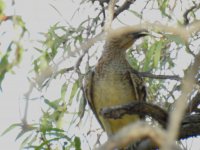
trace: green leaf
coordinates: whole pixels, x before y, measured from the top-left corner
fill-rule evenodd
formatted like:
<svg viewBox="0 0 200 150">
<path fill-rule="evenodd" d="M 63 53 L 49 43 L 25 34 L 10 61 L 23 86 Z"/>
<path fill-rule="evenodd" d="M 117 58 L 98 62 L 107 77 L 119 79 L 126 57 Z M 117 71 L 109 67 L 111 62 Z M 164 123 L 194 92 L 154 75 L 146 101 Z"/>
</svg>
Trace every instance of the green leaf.
<svg viewBox="0 0 200 150">
<path fill-rule="evenodd" d="M 144 69 L 144 71 L 148 71 L 148 70 L 152 69 L 153 66 L 154 68 L 157 67 L 160 61 L 161 57 L 161 53 L 164 46 L 166 42 L 166 41 L 161 40 L 159 41 L 155 41 L 150 47 L 147 51 L 144 63 L 143 71 Z"/>
<path fill-rule="evenodd" d="M 55 128 L 50 128 L 51 131 L 55 131 L 56 133 L 59 132 L 64 132 L 64 130 L 63 129 Z"/>
<path fill-rule="evenodd" d="M 47 99 L 44 100 L 45 103 L 54 109 L 57 110 L 57 108 L 61 105 L 59 105 L 61 100 L 60 97 L 59 99 L 52 101 L 51 101 Z"/>
<path fill-rule="evenodd" d="M 1 16 L 4 10 L 5 6 L 5 5 L 3 0 L 0 0 L 0 14 Z"/>
<path fill-rule="evenodd" d="M 18 16 L 17 15 L 16 20 L 18 24 L 23 30 L 23 32 L 27 31 L 25 24 L 25 23 L 21 17 L 22 16 Z M 22 34 L 23 34 L 23 33 L 22 32 Z"/>
<path fill-rule="evenodd" d="M 46 135 L 56 136 L 57 137 L 66 139 L 67 141 L 71 141 L 71 138 L 67 136 L 64 130 L 57 128 L 50 128 L 46 133 Z"/>
<path fill-rule="evenodd" d="M 162 14 L 163 15 L 169 18 L 170 20 L 171 18 L 172 17 L 168 14 L 167 14 L 166 10 L 169 5 L 169 0 L 157 0 L 159 7 L 160 10 Z"/>
<path fill-rule="evenodd" d="M 143 43 L 141 44 L 141 48 L 147 50 L 148 48 L 148 40 L 144 39 Z"/>
<path fill-rule="evenodd" d="M 44 50 L 36 47 L 33 48 L 40 53 L 43 53 Z"/>
<path fill-rule="evenodd" d="M 75 144 L 75 150 L 81 150 L 81 143 L 80 138 L 76 136 L 74 140 Z"/>
<path fill-rule="evenodd" d="M 163 0 L 161 4 L 160 9 L 164 14 L 168 5 L 168 0 Z"/>
<path fill-rule="evenodd" d="M 18 64 L 21 62 L 21 61 L 24 50 L 22 46 L 18 43 L 19 44 L 15 44 L 17 45 L 15 56 L 16 54 L 16 60 L 15 60 L 17 65 Z"/>
<path fill-rule="evenodd" d="M 46 145 L 50 145 L 48 144 L 51 143 L 51 142 L 60 140 L 60 138 L 52 138 L 54 139 L 46 140 L 39 145 L 40 146 L 35 147 L 35 150 L 43 150 L 45 148 L 42 148 Z"/>
<path fill-rule="evenodd" d="M 72 101 L 77 92 L 77 91 L 79 87 L 79 83 L 77 79 L 73 85 L 70 96 L 69 101 L 70 106 L 72 103 Z"/>
<path fill-rule="evenodd" d="M 82 95 L 80 98 L 79 108 L 78 113 L 78 115 L 81 119 L 83 116 L 85 111 L 86 101 L 83 97 Z"/>
<path fill-rule="evenodd" d="M 28 142 L 28 146 L 29 144 L 30 146 L 26 147 L 23 147 L 26 145 L 22 146 L 24 145 L 20 146 L 21 148 L 22 150 L 22 148 L 26 149 L 31 148 L 31 147 L 32 144 L 37 141 L 38 137 L 38 132 L 37 135 L 31 137 L 33 138 L 29 140 L 31 141 Z"/>
<path fill-rule="evenodd" d="M 175 42 L 177 44 L 185 45 L 186 43 L 184 41 L 180 36 L 172 34 L 164 34 L 166 38 L 170 40 Z"/>
<path fill-rule="evenodd" d="M 1 84 L 4 78 L 6 73 L 10 70 L 12 66 L 9 64 L 8 59 L 8 54 L 6 54 L 1 58 L 0 63 L 0 87 L 1 89 Z"/>
<path fill-rule="evenodd" d="M 154 64 L 153 62 L 155 68 L 156 67 L 157 67 L 160 60 L 161 53 L 161 49 L 157 49 L 154 56 Z"/>
<path fill-rule="evenodd" d="M 63 99 L 64 100 L 67 90 L 68 85 L 65 83 L 62 85 L 61 92 L 61 99 Z"/>
<path fill-rule="evenodd" d="M 142 15 L 139 13 L 133 10 L 128 10 L 135 15 L 137 17 L 141 19 L 142 19 Z"/>
<path fill-rule="evenodd" d="M 143 71 L 148 71 L 152 64 L 151 62 L 152 60 L 154 51 L 156 46 L 155 43 L 152 45 L 151 46 L 147 51 L 145 58 L 144 67 L 143 66 Z"/>
<path fill-rule="evenodd" d="M 17 124 L 13 124 L 8 127 L 1 135 L 2 137 L 4 135 L 13 129 L 17 127 L 21 127 L 21 123 L 15 123 Z"/>
<path fill-rule="evenodd" d="M 27 132 L 26 130 L 21 130 L 15 139 L 16 140 L 17 140 Z"/>
<path fill-rule="evenodd" d="M 32 125 L 26 125 L 24 126 L 23 124 L 22 129 L 18 135 L 17 136 L 15 140 L 17 140 L 18 139 L 26 133 L 34 130 L 37 129 L 37 128 Z"/>
<path fill-rule="evenodd" d="M 164 42 L 160 41 L 158 42 L 157 42 L 154 53 L 154 64 L 153 62 L 154 67 L 157 67 L 160 60 L 161 55 L 161 51 L 163 47 L 163 43 Z"/>
<path fill-rule="evenodd" d="M 135 58 L 130 55 L 129 56 L 128 54 L 127 59 L 129 63 L 134 69 L 139 70 L 138 66 L 137 61 Z"/>
<path fill-rule="evenodd" d="M 32 133 L 26 137 L 21 143 L 20 145 L 20 149 L 22 149 L 26 144 L 27 146 L 28 141 L 32 138 L 32 134 L 34 133 Z"/>
<path fill-rule="evenodd" d="M 48 131 L 52 128 L 53 124 L 52 119 L 50 116 L 46 116 L 44 115 L 41 120 L 40 125 L 40 131 L 44 133 L 47 131 Z"/>
</svg>

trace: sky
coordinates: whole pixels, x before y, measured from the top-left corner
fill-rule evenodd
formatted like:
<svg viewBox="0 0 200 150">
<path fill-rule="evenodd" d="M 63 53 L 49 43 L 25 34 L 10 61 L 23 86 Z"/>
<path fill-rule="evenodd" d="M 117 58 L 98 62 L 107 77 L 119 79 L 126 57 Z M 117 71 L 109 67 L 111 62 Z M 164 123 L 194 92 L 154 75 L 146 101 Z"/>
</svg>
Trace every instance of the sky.
<svg viewBox="0 0 200 150">
<path fill-rule="evenodd" d="M 12 0 L 5 0 L 7 6 L 6 11 L 7 14 L 13 14 L 14 12 L 18 15 L 21 15 L 24 21 L 26 22 L 26 26 L 30 32 L 31 38 L 33 41 L 41 38 L 40 32 L 46 32 L 49 28 L 49 26 L 54 24 L 60 22 L 66 25 L 68 20 L 72 24 L 77 25 L 80 23 L 80 19 L 84 19 L 86 16 L 86 14 L 91 12 L 91 9 L 89 8 L 85 10 L 82 18 L 76 18 L 72 19 L 73 13 L 78 7 L 78 3 L 74 0 L 72 4 L 71 0 L 16 0 L 16 4 L 14 10 L 10 5 Z M 31 54 L 26 52 L 25 56 L 26 58 L 18 68 L 15 68 L 15 74 L 8 74 L 5 79 L 3 83 L 3 91 L 0 92 L 0 103 L 1 101 L 0 110 L 0 118 L 1 122 L 0 129 L 0 134 L 9 126 L 15 122 L 19 122 L 22 117 L 23 112 L 19 112 L 23 109 L 23 96 L 24 92 L 28 89 L 29 85 L 26 77 L 29 71 L 31 62 Z M 8 133 L 2 137 L 0 137 L 0 147 L 6 150 L 19 150 L 20 140 L 15 141 L 16 136 L 19 132 L 17 130 L 13 130 Z M 32 105 L 34 112 L 30 112 L 31 114 L 29 118 L 33 120 L 36 119 L 41 115 L 40 111 L 36 111 L 41 102 L 35 101 Z M 55 89 L 50 89 L 49 93 L 48 91 L 49 97 L 57 98 L 60 95 L 53 90 Z M 195 148 L 191 150 L 198 150 L 198 144 L 199 140 L 194 140 L 196 141 L 190 143 Z M 56 11 L 52 6 L 52 5 L 59 9 L 59 10 L 63 16 L 59 15 Z M 30 43 L 25 43 L 26 48 L 34 46 Z M 8 35 L 8 38 L 16 38 L 14 34 L 10 34 L 12 35 Z M 156 16 L 157 20 L 161 16 Z M 134 23 L 131 20 L 129 23 L 130 24 Z M 6 42 L 7 41 L 1 41 L 1 43 Z M 134 7 L 137 9 L 137 6 Z"/>
<path fill-rule="evenodd" d="M 46 0 L 17 0 L 14 10 L 10 5 L 12 0 L 5 0 L 6 6 L 6 11 L 5 11 L 7 15 L 13 14 L 14 12 L 18 15 L 22 16 L 23 20 L 26 22 L 26 26 L 30 32 L 31 38 L 33 40 L 37 40 L 41 38 L 40 32 L 46 32 L 49 28 L 49 26 L 54 24 L 59 21 L 65 19 L 69 21 L 72 14 L 77 7 L 76 3 L 72 3 L 67 0 L 50 0 L 52 1 Z M 23 96 L 24 92 L 28 89 L 29 85 L 27 81 L 27 75 L 30 70 L 31 58 L 31 54 L 26 53 L 24 57 L 26 58 L 15 70 L 15 74 L 7 74 L 2 85 L 4 91 L 0 91 L 0 103 L 1 101 L 0 110 L 0 118 L 1 122 L 0 129 L 0 134 L 9 126 L 14 123 L 18 123 L 23 116 L 23 109 Z M 16 135 L 20 132 L 17 130 L 12 130 L 5 135 L 0 138 L 0 145 L 1 149 L 12 150 L 19 150 L 20 140 L 15 141 Z M 35 101 L 32 105 L 34 112 L 30 112 L 31 119 L 37 119 L 41 111 L 37 111 L 41 102 Z M 51 4 L 57 7 L 58 5 L 60 11 L 65 14 L 65 18 L 61 18 L 61 16 L 52 8 Z M 58 97 L 58 93 L 53 92 L 49 92 L 49 96 Z M 11 38 L 15 39 L 15 30 L 12 34 L 7 35 L 9 39 Z M 26 47 L 32 47 L 31 43 L 25 43 Z M 6 41 L 1 41 L 1 43 L 6 43 Z M 65 12 L 67 8 L 67 13 Z M 9 26 L 6 27 L 9 28 Z"/>
</svg>

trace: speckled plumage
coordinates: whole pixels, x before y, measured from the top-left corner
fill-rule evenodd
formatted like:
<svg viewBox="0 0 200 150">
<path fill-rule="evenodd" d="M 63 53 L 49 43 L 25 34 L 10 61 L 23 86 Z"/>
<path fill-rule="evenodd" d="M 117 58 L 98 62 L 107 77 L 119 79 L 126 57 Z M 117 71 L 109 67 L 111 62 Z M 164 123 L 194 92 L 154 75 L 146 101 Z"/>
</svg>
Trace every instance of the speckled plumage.
<svg viewBox="0 0 200 150">
<path fill-rule="evenodd" d="M 97 118 L 108 135 L 111 135 L 126 125 L 141 118 L 137 115 L 126 115 L 119 119 L 106 119 L 99 115 L 100 109 L 107 107 L 112 106 L 120 105 L 129 103 L 133 101 L 145 100 L 146 92 L 144 84 L 142 78 L 131 72 L 132 68 L 129 64 L 125 57 L 127 48 L 128 48 L 134 43 L 136 39 L 140 37 L 139 34 L 144 37 L 144 34 L 142 35 L 141 30 L 124 30 L 125 28 L 112 31 L 107 37 L 103 53 L 94 70 L 89 73 L 85 80 L 85 95 L 91 107 Z"/>
</svg>

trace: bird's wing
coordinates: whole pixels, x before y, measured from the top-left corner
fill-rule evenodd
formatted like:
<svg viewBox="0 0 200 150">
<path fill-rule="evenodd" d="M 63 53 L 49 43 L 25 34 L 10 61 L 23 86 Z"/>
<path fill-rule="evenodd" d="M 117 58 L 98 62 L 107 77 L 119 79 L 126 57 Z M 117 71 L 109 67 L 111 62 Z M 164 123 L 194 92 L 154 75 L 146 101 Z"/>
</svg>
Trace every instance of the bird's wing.
<svg viewBox="0 0 200 150">
<path fill-rule="evenodd" d="M 85 77 L 83 89 L 84 89 L 84 97 L 87 101 L 95 116 L 103 129 L 104 129 L 104 128 L 100 120 L 94 104 L 93 99 L 93 87 L 94 81 L 93 83 L 94 74 L 94 70 L 90 70 L 92 71 L 89 71 L 87 75 Z"/>
<path fill-rule="evenodd" d="M 147 93 L 146 91 L 146 87 L 143 80 L 139 75 L 139 74 L 130 71 L 130 73 L 129 71 L 131 79 L 134 89 L 134 91 L 136 95 L 136 99 L 140 101 L 146 101 L 146 97 Z"/>
</svg>

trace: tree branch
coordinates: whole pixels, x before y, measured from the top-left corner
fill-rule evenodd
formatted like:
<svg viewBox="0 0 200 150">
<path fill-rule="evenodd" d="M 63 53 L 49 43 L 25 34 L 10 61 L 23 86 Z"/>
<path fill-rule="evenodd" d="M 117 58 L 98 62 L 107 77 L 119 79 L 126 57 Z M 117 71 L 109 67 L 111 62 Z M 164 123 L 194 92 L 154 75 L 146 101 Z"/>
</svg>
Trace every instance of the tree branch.
<svg viewBox="0 0 200 150">
<path fill-rule="evenodd" d="M 195 9 L 198 9 L 200 6 L 200 5 L 195 5 L 191 7 L 192 8 L 187 9 L 183 15 L 184 19 L 184 25 L 188 25 L 189 24 L 189 20 L 188 16 L 190 12 L 191 12 Z"/>
<path fill-rule="evenodd" d="M 113 20 L 114 14 L 114 9 L 116 1 L 117 0 L 110 0 L 108 6 L 108 14 L 106 19 L 105 26 L 104 28 L 107 33 L 111 28 L 111 25 Z"/>
<path fill-rule="evenodd" d="M 112 107 L 107 108 L 103 108 L 100 112 L 101 115 L 105 118 L 109 118 L 118 119 L 124 116 L 125 115 L 130 114 L 128 115 L 135 114 L 145 116 L 147 115 L 151 117 L 157 121 L 164 127 L 166 127 L 168 123 L 168 113 L 158 106 L 150 104 L 143 102 L 134 102 L 129 104 Z M 200 135 L 200 114 L 189 114 L 184 117 L 182 122 L 181 125 L 180 130 L 178 133 L 178 139 L 185 139 L 190 137 L 194 137 Z M 145 139 L 140 142 L 137 146 L 137 150 L 144 150 L 155 149 L 160 145 L 156 145 L 152 140 L 150 136 L 145 136 L 151 139 Z M 134 129 L 136 131 L 138 131 L 138 129 Z M 123 137 L 126 138 L 131 138 L 129 137 Z M 134 130 L 133 129 L 129 129 L 132 130 Z"/>
<path fill-rule="evenodd" d="M 139 75 L 141 77 L 146 77 L 156 79 L 166 79 L 177 80 L 181 80 L 181 78 L 177 75 L 157 75 L 147 72 L 140 72 L 134 69 L 133 68 L 132 72 Z"/>
<path fill-rule="evenodd" d="M 200 60 L 200 54 L 198 54 L 195 59 L 194 63 L 190 66 L 188 70 L 186 71 L 185 76 L 182 81 L 182 85 L 181 90 L 182 94 L 181 95 L 178 99 L 175 104 L 175 108 L 170 114 L 169 122 L 168 126 L 167 137 L 166 141 L 162 147 L 162 150 L 171 150 L 172 148 L 171 146 L 173 145 L 177 138 L 179 133 L 181 123 L 184 116 L 185 112 L 187 108 L 187 102 L 189 94 L 192 92 L 193 87 L 195 84 L 195 77 L 198 72 L 199 68 Z"/>
<path fill-rule="evenodd" d="M 115 18 L 121 13 L 125 10 L 129 9 L 130 5 L 137 0 L 126 0 L 123 5 L 116 10 L 114 14 L 114 18 Z"/>
<path fill-rule="evenodd" d="M 199 110 L 198 106 L 200 103 L 200 92 L 197 92 L 197 93 L 191 101 L 190 101 L 186 110 L 186 113 L 197 112 L 195 113 L 200 113 L 200 108 Z"/>
<path fill-rule="evenodd" d="M 144 122 L 140 122 L 142 121 L 138 122 L 133 124 L 131 124 L 123 128 L 117 133 L 110 138 L 109 139 L 106 143 L 99 147 L 97 150 L 112 150 L 116 148 L 125 147 L 133 142 L 138 140 L 139 139 L 143 139 L 149 137 L 157 145 L 162 145 L 165 141 L 165 131 L 159 128 L 156 128 L 151 126 Z"/>
<path fill-rule="evenodd" d="M 62 69 L 56 72 L 54 76 L 56 77 L 57 76 L 60 74 L 62 74 L 66 73 L 75 69 L 73 66 L 71 67 Z"/>
<path fill-rule="evenodd" d="M 147 102 L 134 102 L 127 104 L 113 107 L 105 108 L 103 108 L 100 112 L 101 115 L 105 118 L 110 118 L 117 119 L 121 118 L 125 115 L 127 114 L 131 115 L 133 114 L 137 114 L 143 117 L 145 116 L 149 116 L 156 120 L 164 127 L 166 127 L 166 124 L 168 119 L 168 115 L 166 111 L 159 107 L 155 105 L 146 103 Z"/>
<path fill-rule="evenodd" d="M 179 134 L 179 140 L 184 139 L 190 138 L 191 137 L 195 137 L 200 135 L 200 114 L 197 114 L 193 115 L 189 115 L 185 116 L 185 117 L 182 122 L 181 128 Z M 150 150 L 157 149 L 158 146 L 153 143 L 151 139 L 146 139 L 142 141 L 137 145 L 136 149 L 139 150 Z"/>
<path fill-rule="evenodd" d="M 200 135 L 200 114 L 193 114 L 185 116 L 182 122 L 179 134 L 179 139 L 185 139 L 191 137 L 195 137 Z"/>
</svg>

